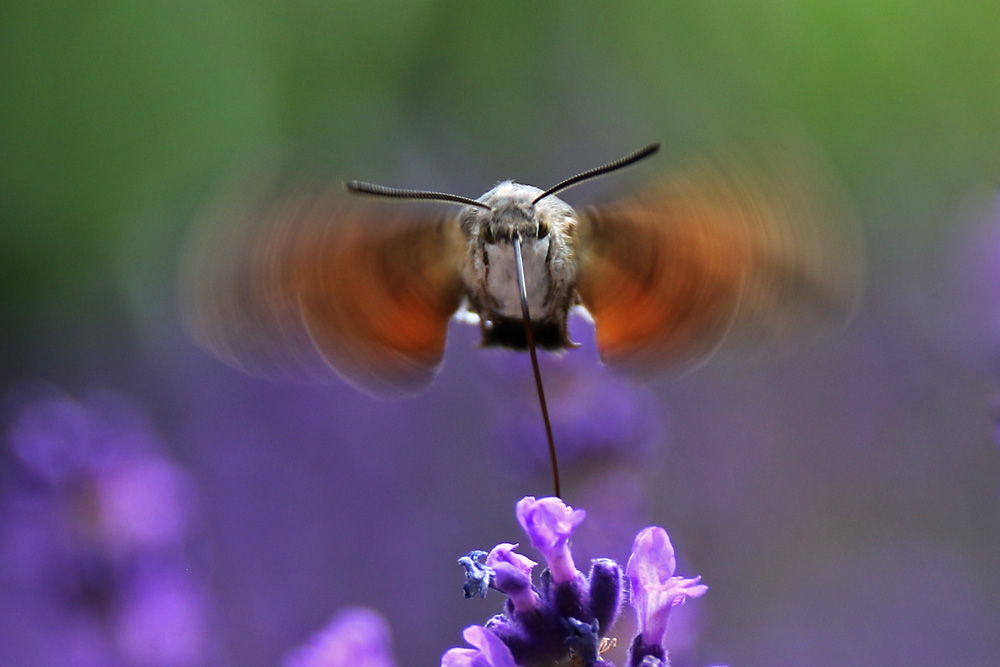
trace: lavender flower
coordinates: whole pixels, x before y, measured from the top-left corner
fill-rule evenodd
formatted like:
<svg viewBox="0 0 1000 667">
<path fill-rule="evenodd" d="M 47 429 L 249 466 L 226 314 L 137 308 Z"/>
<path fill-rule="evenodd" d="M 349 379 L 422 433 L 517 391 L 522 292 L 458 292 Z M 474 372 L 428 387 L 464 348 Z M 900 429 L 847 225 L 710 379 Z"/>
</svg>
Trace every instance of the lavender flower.
<svg viewBox="0 0 1000 667">
<path fill-rule="evenodd" d="M 568 545 L 569 538 L 574 530 L 586 517 L 585 510 L 574 510 L 563 503 L 561 499 L 552 497 L 538 500 L 529 495 L 516 504 L 516 515 L 520 524 L 528 535 L 534 547 L 541 552 L 546 560 L 554 582 L 558 584 L 571 581 L 576 577 L 577 573 Z"/>
<path fill-rule="evenodd" d="M 442 667 L 517 667 L 510 649 L 498 636 L 488 629 L 481 626 L 474 625 L 466 628 L 463 632 L 463 636 L 467 642 L 476 648 L 471 649 L 463 648 L 453 648 L 448 650 L 442 658 Z"/>
<path fill-rule="evenodd" d="M 536 563 L 514 551 L 516 544 L 499 543 L 487 557 L 486 567 L 493 573 L 492 587 L 509 596 L 503 612 L 481 626 L 469 626 L 462 636 L 475 648 L 452 648 L 443 655 L 441 667 L 542 667 L 570 660 L 575 667 L 613 667 L 601 657 L 607 636 L 621 608 L 624 580 L 620 566 L 612 559 L 594 559 L 588 576 L 576 570 L 569 545 L 570 537 L 587 515 L 583 510 L 573 509 L 558 498 L 537 499 L 529 496 L 516 503 L 516 517 L 530 540 L 542 554 L 548 566 L 536 587 L 531 581 L 531 571 Z M 674 577 L 676 562 L 667 532 L 657 526 L 643 529 L 636 538 L 626 571 L 631 585 L 631 601 L 639 617 L 639 634 L 633 641 L 628 663 L 632 667 L 665 667 L 669 664 L 663 644 L 669 610 L 686 599 L 702 595 L 708 588 L 697 579 Z"/>
<path fill-rule="evenodd" d="M 630 600 L 638 615 L 639 633 L 632 646 L 632 665 L 638 665 L 647 654 L 665 661 L 665 653 L 662 646 L 665 637 L 667 620 L 671 608 L 693 597 L 701 597 L 709 587 L 700 583 L 700 577 L 689 579 L 674 576 L 676 565 L 675 553 L 666 531 L 659 527 L 650 527 L 642 530 L 636 537 L 626 570 L 631 586 Z"/>
<path fill-rule="evenodd" d="M 519 612 L 524 613 L 538 608 L 540 604 L 540 597 L 531 585 L 531 571 L 538 563 L 514 551 L 518 544 L 502 543 L 493 548 L 487 558 L 486 564 L 494 573 L 495 587 L 508 596 L 515 609 Z"/>
<path fill-rule="evenodd" d="M 0 643 L 0 664 L 89 665 L 141 664 L 168 667 L 203 664 L 207 657 L 207 598 L 188 556 L 193 490 L 187 474 L 164 455 L 159 440 L 139 413 L 119 396 L 102 392 L 80 402 L 53 390 L 12 393 L 7 402 L 14 416 L 5 441 L 12 455 L 0 494 L 0 558 L 6 576 L 0 584 L 0 600 L 23 611 L 16 618 L 0 612 L 0 634 L 9 634 L 14 623 L 18 642 Z"/>
<path fill-rule="evenodd" d="M 381 615 L 370 609 L 358 607 L 342 610 L 321 630 L 303 646 L 286 657 L 282 667 L 395 667 L 396 663 L 392 657 L 390 631 L 388 625 Z"/>
<path fill-rule="evenodd" d="M 531 559 L 515 552 L 514 549 L 518 548 L 520 544 L 502 543 L 495 546 L 491 551 L 487 557 L 486 563 L 487 567 L 496 568 L 498 564 L 505 563 L 513 567 L 521 574 L 530 580 L 531 572 L 538 563 Z"/>
</svg>

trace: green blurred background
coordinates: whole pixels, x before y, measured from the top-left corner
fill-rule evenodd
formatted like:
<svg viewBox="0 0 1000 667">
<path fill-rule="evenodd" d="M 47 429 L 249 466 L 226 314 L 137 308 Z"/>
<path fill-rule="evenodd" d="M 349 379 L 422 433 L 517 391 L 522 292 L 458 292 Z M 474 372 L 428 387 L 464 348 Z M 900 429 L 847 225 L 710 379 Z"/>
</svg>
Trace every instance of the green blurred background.
<svg viewBox="0 0 1000 667">
<path fill-rule="evenodd" d="M 869 284 L 861 318 L 847 349 L 869 345 L 852 368 L 821 361 L 802 372 L 885 369 L 867 388 L 873 402 L 830 404 L 824 418 L 853 420 L 866 437 L 900 440 L 892 455 L 906 457 L 909 433 L 923 434 L 920 465 L 899 464 L 928 477 L 902 483 L 907 488 L 944 479 L 934 496 L 892 510 L 848 505 L 830 522 L 889 521 L 954 503 L 925 525 L 915 518 L 907 533 L 931 527 L 968 557 L 970 582 L 1000 555 L 996 532 L 976 532 L 996 523 L 998 465 L 989 406 L 1000 376 L 1000 244 L 988 248 L 980 230 L 999 225 L 993 191 L 1000 177 L 1000 6 L 995 1 L 843 0 L 682 1 L 649 3 L 390 1 L 251 0 L 39 2 L 6 0 L 0 7 L 0 200 L 0 388 L 42 378 L 72 390 L 93 385 L 134 384 L 135 375 L 159 372 L 182 343 L 172 298 L 176 258 L 186 230 L 205 199 L 246 160 L 282 150 L 317 156 L 344 177 L 478 195 L 502 177 L 543 185 L 653 141 L 663 142 L 666 163 L 678 163 L 737 138 L 791 125 L 821 146 L 846 186 L 867 239 Z M 751 536 L 716 534 L 706 524 L 691 549 L 726 552 L 736 561 Z M 716 396 L 720 412 L 729 409 L 719 376 L 663 391 L 680 406 L 686 388 Z M 726 635 L 725 623 L 750 625 L 750 608 L 732 604 L 714 627 L 716 642 Z M 690 450 L 675 463 L 702 472 L 713 464 Z M 823 455 L 805 465 L 804 485 L 823 478 Z M 750 565 L 719 577 L 734 596 Z M 796 367 L 767 378 L 776 386 L 796 378 Z M 677 434 L 698 441 L 699 430 L 681 422 Z M 675 518 L 694 523 L 697 501 Z M 852 398 L 848 379 L 840 377 L 839 399 Z M 888 418 L 845 411 L 879 407 Z M 741 418 L 719 412 L 735 433 Z M 950 456 L 962 463 L 941 471 L 938 463 Z M 809 414 L 788 418 L 807 430 Z M 985 590 L 1000 593 L 995 571 Z M 735 386 L 754 392 L 753 377 Z M 975 261 L 974 279 L 961 272 Z M 966 523 L 976 511 L 987 518 Z"/>
<path fill-rule="evenodd" d="M 129 257 L 123 246 L 138 236 L 171 233 L 234 161 L 270 146 L 307 145 L 327 154 L 346 173 L 390 177 L 389 165 L 416 155 L 427 167 L 427 188 L 472 169 L 486 182 L 507 176 L 543 180 L 657 139 L 671 156 L 682 157 L 761 125 L 794 119 L 826 149 L 847 182 L 872 241 L 875 266 L 896 269 L 944 225 L 951 207 L 971 184 L 995 179 L 1000 171 L 1000 14 L 994 2 L 931 3 L 884 0 L 828 2 L 503 3 L 252 1 L 40 3 L 9 0 L 0 9 L 0 193 L 3 305 L 9 326 L 22 327 L 55 303 L 82 316 L 123 288 L 113 276 Z"/>
</svg>

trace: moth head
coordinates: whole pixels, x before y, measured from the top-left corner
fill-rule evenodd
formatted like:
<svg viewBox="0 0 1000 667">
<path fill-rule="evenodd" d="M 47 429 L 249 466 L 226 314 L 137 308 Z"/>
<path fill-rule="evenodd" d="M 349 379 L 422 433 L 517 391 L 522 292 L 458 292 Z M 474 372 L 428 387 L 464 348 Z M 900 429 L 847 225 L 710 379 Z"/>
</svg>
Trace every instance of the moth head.
<svg viewBox="0 0 1000 667">
<path fill-rule="evenodd" d="M 539 200 L 543 192 L 538 188 L 506 181 L 499 184 L 480 198 L 481 202 L 490 208 L 468 206 L 462 213 L 461 220 L 463 229 L 474 230 L 484 244 L 510 243 L 515 235 L 525 241 L 545 239 L 553 227 L 560 228 L 564 220 L 573 216 L 573 209 L 553 195 Z"/>
<path fill-rule="evenodd" d="M 562 181 L 544 191 L 534 187 L 505 180 L 477 200 L 458 195 L 429 191 L 399 189 L 358 181 L 351 181 L 344 184 L 345 189 L 352 193 L 380 197 L 448 202 L 465 206 L 459 216 L 462 228 L 468 238 L 481 240 L 484 244 L 510 243 L 516 237 L 526 241 L 545 239 L 553 228 L 563 230 L 572 226 L 575 216 L 573 209 L 554 195 L 578 184 L 618 170 L 656 153 L 659 149 L 659 143 L 649 145 L 624 157 L 604 165 L 583 172 Z"/>
</svg>

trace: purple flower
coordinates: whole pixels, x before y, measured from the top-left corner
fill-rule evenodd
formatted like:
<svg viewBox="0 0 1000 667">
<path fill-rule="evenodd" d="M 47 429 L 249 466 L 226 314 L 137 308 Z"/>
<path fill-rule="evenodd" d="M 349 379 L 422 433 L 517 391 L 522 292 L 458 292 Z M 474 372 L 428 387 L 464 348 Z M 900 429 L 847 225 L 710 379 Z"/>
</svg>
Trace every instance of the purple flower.
<svg viewBox="0 0 1000 667">
<path fill-rule="evenodd" d="M 700 583 L 700 577 L 690 579 L 674 576 L 676 561 L 674 549 L 665 530 L 656 526 L 643 529 L 635 538 L 632 554 L 626 567 L 626 573 L 631 585 L 630 600 L 638 615 L 639 633 L 633 646 L 658 646 L 663 644 L 668 616 L 671 609 L 690 598 L 699 597 L 707 591 L 708 587 Z M 638 664 L 637 656 L 633 654 L 633 664 Z"/>
<path fill-rule="evenodd" d="M 146 456 L 159 456 L 163 448 L 141 413 L 122 397 L 109 392 L 91 394 L 85 401 L 77 401 L 54 389 L 27 388 L 10 394 L 6 399 L 16 416 L 7 434 L 8 444 L 26 470 L 50 484 L 64 483 L 76 475 L 87 474 L 109 467 L 120 461 L 127 461 Z"/>
<path fill-rule="evenodd" d="M 151 568 L 131 583 L 120 605 L 115 631 L 117 647 L 128 664 L 157 665 L 194 665 L 201 664 L 207 651 L 207 622 L 203 592 L 178 567 L 170 567 L 163 571 L 158 568 Z"/>
<path fill-rule="evenodd" d="M 537 563 L 531 559 L 515 552 L 514 549 L 518 548 L 519 544 L 502 543 L 495 546 L 487 556 L 486 565 L 495 569 L 498 563 L 506 563 L 516 568 L 521 574 L 530 579 L 531 573 Z"/>
<path fill-rule="evenodd" d="M 192 489 L 188 479 L 177 466 L 161 458 L 143 457 L 121 464 L 99 476 L 97 492 L 101 515 L 101 531 L 109 542 L 120 548 L 154 548 L 176 544 L 182 541 L 188 528 L 188 508 L 186 499 L 192 497 Z"/>
<path fill-rule="evenodd" d="M 620 566 L 611 559 L 594 559 L 588 576 L 575 569 L 568 540 L 587 514 L 582 510 L 574 510 L 558 498 L 535 499 L 529 496 L 516 503 L 516 516 L 534 545 L 541 551 L 549 566 L 535 586 L 530 577 L 534 562 L 514 551 L 516 544 L 500 543 L 490 552 L 485 567 L 494 573 L 494 587 L 510 597 L 502 612 L 482 626 L 471 626 L 464 631 L 465 639 L 476 648 L 454 648 L 445 653 L 441 667 L 544 667 L 569 661 L 577 667 L 614 667 L 601 657 L 609 633 L 620 610 L 624 580 Z M 663 644 L 668 610 L 688 598 L 701 596 L 708 588 L 698 580 L 675 577 L 675 554 L 664 529 L 654 527 L 642 530 L 636 538 L 627 571 L 632 584 L 632 601 L 639 615 L 639 632 L 633 642 L 629 660 L 630 667 L 656 667 L 669 664 Z"/>
<path fill-rule="evenodd" d="M 516 513 L 519 521 L 532 542 L 543 554 L 549 566 L 542 574 L 537 586 L 532 584 L 530 576 L 535 562 L 513 551 L 516 545 L 503 542 L 493 549 L 486 563 L 495 571 L 496 588 L 510 597 L 504 612 L 490 619 L 485 626 L 488 636 L 473 627 L 466 630 L 466 639 L 486 654 L 487 641 L 492 648 L 494 636 L 509 653 L 498 654 L 493 647 L 483 663 L 453 661 L 479 659 L 468 649 L 454 649 L 465 653 L 447 653 L 444 665 L 502 665 L 515 664 L 521 667 L 540 667 L 566 660 L 572 653 L 579 658 L 598 655 L 600 639 L 607 633 L 620 609 L 623 579 L 619 565 L 607 559 L 594 560 L 588 576 L 576 570 L 568 544 L 572 532 L 587 515 L 584 511 L 571 509 L 560 499 L 526 497 L 516 504 Z M 593 667 L 601 663 L 592 661 L 582 663 L 587 667 Z"/>
<path fill-rule="evenodd" d="M 307 641 L 305 645 L 288 655 L 283 662 L 283 667 L 395 667 L 391 649 L 391 634 L 387 623 L 377 612 L 366 608 L 348 608 L 335 615 L 326 626 Z"/>
<path fill-rule="evenodd" d="M 509 597 L 516 610 L 523 613 L 537 608 L 540 603 L 540 598 L 537 592 L 533 589 L 531 581 L 531 571 L 538 563 L 514 551 L 518 544 L 500 543 L 490 553 L 487 558 L 486 564 L 494 573 L 496 588 Z"/>
<path fill-rule="evenodd" d="M 578 575 L 568 545 L 569 539 L 575 529 L 586 517 L 585 510 L 575 510 L 567 505 L 559 498 L 551 497 L 538 500 L 529 495 L 517 503 L 516 514 L 518 521 L 529 537 L 533 546 L 541 552 L 547 563 L 554 583 L 558 584 L 570 581 Z"/>
<path fill-rule="evenodd" d="M 26 612 L 15 620 L 0 613 L 0 634 L 8 634 L 12 622 L 23 640 L 15 647 L 0 647 L 0 664 L 142 664 L 178 667 L 205 663 L 207 655 L 207 600 L 189 554 L 193 485 L 185 471 L 164 456 L 159 440 L 138 411 L 114 394 L 100 392 L 80 402 L 54 390 L 12 393 L 7 402 L 15 415 L 6 436 L 15 464 L 6 469 L 0 506 L 0 562 L 8 574 L 0 593 Z M 30 639 L 34 634 L 45 638 L 44 647 Z"/>
<path fill-rule="evenodd" d="M 482 626 L 474 625 L 466 628 L 463 632 L 463 639 L 476 648 L 453 648 L 446 651 L 442 658 L 442 667 L 518 667 L 510 650 L 497 635 Z"/>
</svg>

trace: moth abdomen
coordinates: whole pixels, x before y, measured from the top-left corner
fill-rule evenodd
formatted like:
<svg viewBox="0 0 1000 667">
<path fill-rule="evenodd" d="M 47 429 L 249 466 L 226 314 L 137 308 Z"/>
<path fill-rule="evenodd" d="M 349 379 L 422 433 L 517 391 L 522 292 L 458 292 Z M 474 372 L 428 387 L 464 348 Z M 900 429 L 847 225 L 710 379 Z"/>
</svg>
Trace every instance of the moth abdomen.
<svg viewBox="0 0 1000 667">
<path fill-rule="evenodd" d="M 526 330 L 523 319 L 503 317 L 495 317 L 484 324 L 482 328 L 482 347 L 500 347 L 517 350 L 526 350 L 528 346 Z M 542 349 L 553 351 L 559 351 L 576 346 L 569 339 L 567 335 L 565 321 L 541 321 L 531 320 L 531 326 L 534 343 Z"/>
</svg>

